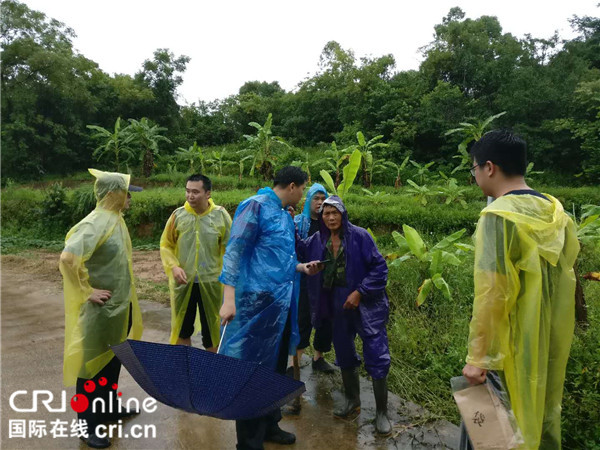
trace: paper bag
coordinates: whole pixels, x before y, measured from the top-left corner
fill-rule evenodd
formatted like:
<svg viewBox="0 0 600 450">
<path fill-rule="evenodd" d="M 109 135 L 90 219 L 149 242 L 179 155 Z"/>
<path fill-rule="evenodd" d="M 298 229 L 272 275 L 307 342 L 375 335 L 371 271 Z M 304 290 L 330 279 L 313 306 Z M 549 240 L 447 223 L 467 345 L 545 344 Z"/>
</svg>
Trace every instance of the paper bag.
<svg viewBox="0 0 600 450">
<path fill-rule="evenodd" d="M 474 386 L 469 385 L 465 377 L 456 377 L 451 380 L 453 394 L 472 443 L 476 450 L 507 449 L 517 448 L 522 441 L 520 433 L 516 425 L 512 411 L 506 409 L 488 382 Z"/>
</svg>

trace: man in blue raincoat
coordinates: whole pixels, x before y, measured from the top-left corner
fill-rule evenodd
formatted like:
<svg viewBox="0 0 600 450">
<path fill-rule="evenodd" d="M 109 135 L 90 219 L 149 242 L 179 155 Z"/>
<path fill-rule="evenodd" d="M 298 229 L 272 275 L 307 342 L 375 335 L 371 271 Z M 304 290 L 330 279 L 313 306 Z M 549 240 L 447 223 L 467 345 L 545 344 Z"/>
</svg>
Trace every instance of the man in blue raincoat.
<svg viewBox="0 0 600 450">
<path fill-rule="evenodd" d="M 363 343 L 363 353 L 366 369 L 373 380 L 373 387 L 376 403 L 376 431 L 382 435 L 390 435 L 391 425 L 387 415 L 387 384 L 386 380 L 390 365 L 390 358 L 386 326 L 389 313 L 389 304 L 386 290 L 388 268 L 368 230 L 350 224 L 345 206 L 339 197 L 331 196 L 323 202 L 319 216 L 320 230 L 308 239 L 298 243 L 297 249 L 300 261 L 325 260 L 325 269 L 316 276 L 308 278 L 307 282 L 314 326 L 327 319 L 333 319 L 333 341 L 337 363 L 341 369 L 345 394 L 344 403 L 333 411 L 335 416 L 346 417 L 360 410 L 360 383 L 357 368 L 361 362 L 354 345 L 355 335 L 359 335 Z"/>
<path fill-rule="evenodd" d="M 311 186 L 306 196 L 302 213 L 294 217 L 294 221 L 301 239 L 306 239 L 320 230 L 319 220 L 319 210 L 323 202 L 328 196 L 326 189 L 320 183 L 316 183 Z M 332 340 L 332 324 L 330 320 L 324 320 L 315 329 L 315 333 L 313 342 L 314 352 L 312 364 L 313 370 L 328 373 L 334 373 L 334 368 L 324 359 L 323 354 L 331 350 Z M 311 312 L 305 275 L 301 277 L 299 304 L 298 310 L 300 341 L 298 345 L 298 359 L 300 359 L 303 351 L 310 345 L 310 338 L 313 327 L 312 326 Z"/>
<path fill-rule="evenodd" d="M 295 207 L 301 199 L 308 175 L 296 167 L 287 166 L 276 173 L 273 189 L 265 187 L 239 205 L 235 214 L 223 262 L 223 269 L 219 279 L 224 285 L 224 299 L 220 314 L 223 322 L 228 324 L 222 340 L 220 353 L 237 358 L 262 364 L 284 375 L 289 354 L 294 354 L 299 341 L 297 304 L 299 287 L 299 272 L 310 275 L 317 272 L 317 264 L 298 264 L 295 248 L 295 228 L 292 217 L 287 210 L 288 206 Z M 277 425 L 281 418 L 280 409 L 257 419 L 236 421 L 237 449 L 262 449 L 264 441 L 293 445 L 296 435 L 284 431 Z"/>
</svg>

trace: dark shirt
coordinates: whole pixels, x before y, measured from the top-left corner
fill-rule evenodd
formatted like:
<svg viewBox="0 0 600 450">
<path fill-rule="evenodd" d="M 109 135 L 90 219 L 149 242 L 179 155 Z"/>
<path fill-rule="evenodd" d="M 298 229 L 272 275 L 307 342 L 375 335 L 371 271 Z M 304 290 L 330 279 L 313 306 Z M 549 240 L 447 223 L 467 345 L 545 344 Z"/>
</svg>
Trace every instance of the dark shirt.
<svg viewBox="0 0 600 450">
<path fill-rule="evenodd" d="M 312 219 L 311 217 L 311 221 L 307 237 L 309 237 L 316 233 L 316 232 L 320 230 L 320 226 L 319 221 L 318 219 Z"/>
<path fill-rule="evenodd" d="M 323 287 L 326 289 L 331 289 L 336 286 L 345 287 L 346 285 L 346 266 L 345 250 L 343 244 L 343 239 L 340 243 L 337 256 L 334 257 L 332 241 L 330 237 L 326 245 L 326 250 L 325 259 L 330 261 L 326 263 L 323 273 Z"/>
<path fill-rule="evenodd" d="M 530 189 L 529 190 L 525 189 L 521 190 L 514 190 L 507 193 L 504 195 L 531 195 L 539 197 L 549 201 L 549 199 L 538 191 Z"/>
</svg>

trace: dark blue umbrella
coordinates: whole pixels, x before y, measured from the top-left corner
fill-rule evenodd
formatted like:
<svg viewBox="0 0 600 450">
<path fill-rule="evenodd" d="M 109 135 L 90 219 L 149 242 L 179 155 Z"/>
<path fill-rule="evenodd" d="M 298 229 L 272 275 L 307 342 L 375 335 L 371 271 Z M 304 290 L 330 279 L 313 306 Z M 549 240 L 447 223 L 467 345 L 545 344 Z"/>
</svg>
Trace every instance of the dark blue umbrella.
<svg viewBox="0 0 600 450">
<path fill-rule="evenodd" d="M 306 389 L 304 383 L 279 374 L 268 368 L 256 363 L 246 361 L 188 346 L 163 344 L 132 340 L 128 340 L 120 344 L 111 347 L 115 354 L 140 386 L 152 397 L 169 406 L 189 412 L 230 420 L 250 419 L 262 416 L 277 408 L 282 406 L 303 393 Z"/>
</svg>

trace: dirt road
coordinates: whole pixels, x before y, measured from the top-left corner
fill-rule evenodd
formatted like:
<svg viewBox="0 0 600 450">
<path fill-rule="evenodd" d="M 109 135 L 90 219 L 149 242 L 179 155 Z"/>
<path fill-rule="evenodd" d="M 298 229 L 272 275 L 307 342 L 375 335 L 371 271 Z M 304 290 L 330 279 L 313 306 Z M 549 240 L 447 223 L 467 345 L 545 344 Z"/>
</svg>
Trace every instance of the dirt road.
<svg viewBox="0 0 600 450">
<path fill-rule="evenodd" d="M 66 389 L 67 412 L 48 412 L 40 403 L 38 412 L 15 412 L 8 401 L 15 391 L 27 390 L 28 394 L 19 395 L 13 403 L 18 409 L 31 406 L 31 391 L 36 390 L 47 390 L 53 393 L 55 401 L 50 406 L 59 407 L 62 393 L 62 365 L 64 312 L 60 281 L 56 266 L 57 255 L 42 253 L 25 260 L 20 257 L 3 257 L 1 295 L 1 335 L 2 357 L 1 363 L 2 448 L 15 449 L 88 448 L 75 437 L 69 437 L 70 428 L 65 429 L 67 437 L 56 437 L 57 433 L 51 433 L 52 422 L 73 420 L 76 416 L 68 404 L 74 392 L 73 388 Z M 302 398 L 302 411 L 299 416 L 286 415 L 281 424 L 283 428 L 297 434 L 297 442 L 292 449 L 338 448 L 342 449 L 365 448 L 457 448 L 458 427 L 444 421 L 426 421 L 427 413 L 421 408 L 390 394 L 390 415 L 395 428 L 392 438 L 375 438 L 372 420 L 375 410 L 370 382 L 362 379 L 361 392 L 363 408 L 360 416 L 352 422 L 332 418 L 333 402 L 340 384 L 339 373 L 330 376 L 313 373 L 305 360 L 301 375 L 307 386 L 307 391 Z M 235 449 L 235 423 L 190 414 L 159 404 L 155 412 L 141 414 L 124 422 L 123 435 L 130 435 L 135 427 L 140 433 L 146 425 L 154 426 L 156 437 L 140 438 L 114 438 L 112 448 L 133 449 L 194 448 Z M 169 333 L 170 314 L 167 305 L 145 300 L 140 295 L 144 321 L 144 341 L 167 342 Z M 140 278 L 159 282 L 162 275 L 156 252 L 140 252 L 136 254 L 134 271 Z M 125 399 L 134 397 L 142 401 L 147 396 L 123 368 L 119 385 Z M 29 435 L 28 427 L 35 420 L 45 423 L 46 435 L 41 437 L 14 437 L 18 427 L 15 421 L 24 421 L 25 435 Z M 272 444 L 265 444 L 266 449 L 281 448 Z"/>
</svg>

